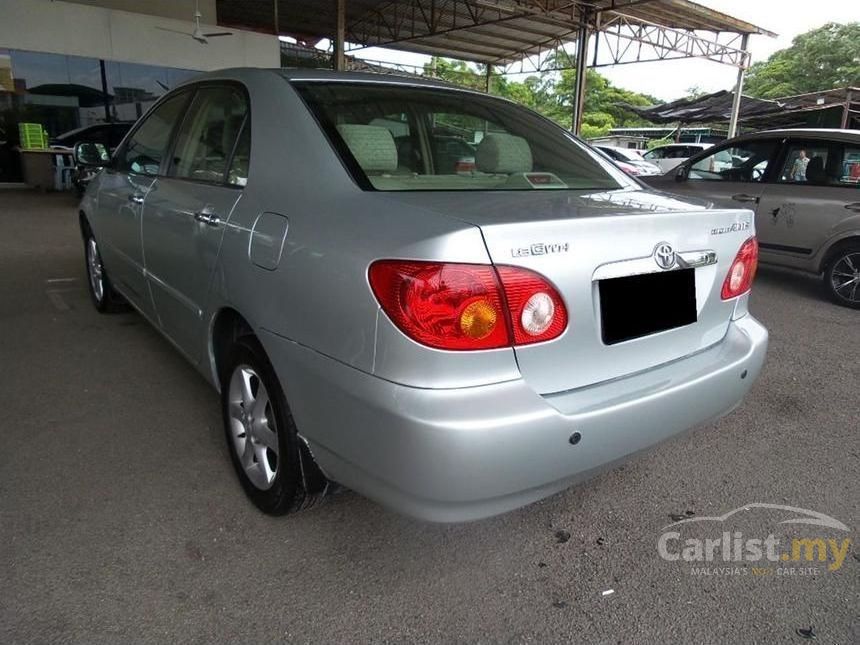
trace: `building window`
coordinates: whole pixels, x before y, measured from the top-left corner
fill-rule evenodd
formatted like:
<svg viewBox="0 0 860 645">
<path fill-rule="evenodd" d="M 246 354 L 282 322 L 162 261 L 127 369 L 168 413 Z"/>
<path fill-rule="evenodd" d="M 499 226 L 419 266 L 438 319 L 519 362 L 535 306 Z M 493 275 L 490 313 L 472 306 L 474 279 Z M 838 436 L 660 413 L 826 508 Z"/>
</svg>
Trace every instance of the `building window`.
<svg viewBox="0 0 860 645">
<path fill-rule="evenodd" d="M 0 182 L 22 181 L 18 152 L 18 123 L 38 123 L 48 134 L 49 142 L 78 129 L 111 121 L 136 121 L 165 92 L 197 73 L 190 70 L 113 62 L 92 58 L 16 50 L 0 50 Z"/>
</svg>

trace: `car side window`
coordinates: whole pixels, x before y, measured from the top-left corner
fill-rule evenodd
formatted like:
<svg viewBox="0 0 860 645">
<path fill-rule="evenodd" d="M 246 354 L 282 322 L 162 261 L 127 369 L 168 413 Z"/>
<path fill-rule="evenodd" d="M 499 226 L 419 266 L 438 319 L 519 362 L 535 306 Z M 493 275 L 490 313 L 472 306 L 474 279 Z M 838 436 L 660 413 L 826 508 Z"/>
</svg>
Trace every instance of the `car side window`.
<svg viewBox="0 0 860 645">
<path fill-rule="evenodd" d="M 653 149 L 646 152 L 642 157 L 647 160 L 655 160 L 664 158 L 664 149 Z"/>
<path fill-rule="evenodd" d="M 778 179 L 782 183 L 821 186 L 826 185 L 838 185 L 843 175 L 844 165 L 844 159 L 838 145 L 825 141 L 800 141 L 794 140 L 787 146 L 787 150 Z"/>
<path fill-rule="evenodd" d="M 223 184 L 227 175 L 228 165 L 247 113 L 247 102 L 244 94 L 240 89 L 230 86 L 201 87 L 197 92 L 178 133 L 169 175 L 176 177 Z"/>
<path fill-rule="evenodd" d="M 713 150 L 709 154 L 692 165 L 687 179 L 693 180 L 729 181 L 736 182 L 760 182 L 764 180 L 765 174 L 779 142 L 775 140 L 755 140 Z"/>
<path fill-rule="evenodd" d="M 188 96 L 188 92 L 182 92 L 167 99 L 148 114 L 129 140 L 119 155 L 116 168 L 121 171 L 147 175 L 157 175 L 167 148 L 174 125 L 180 117 Z"/>
<path fill-rule="evenodd" d="M 860 188 L 860 146 L 845 144 L 841 146 L 840 164 L 836 167 L 837 173 L 834 178 L 837 185 L 849 187 L 855 187 Z"/>
</svg>

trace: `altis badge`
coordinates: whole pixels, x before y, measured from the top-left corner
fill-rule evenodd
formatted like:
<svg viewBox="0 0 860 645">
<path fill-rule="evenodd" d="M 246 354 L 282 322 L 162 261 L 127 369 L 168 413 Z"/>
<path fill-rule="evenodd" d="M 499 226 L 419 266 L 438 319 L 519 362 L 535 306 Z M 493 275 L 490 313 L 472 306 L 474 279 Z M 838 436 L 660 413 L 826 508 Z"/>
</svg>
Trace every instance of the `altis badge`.
<svg viewBox="0 0 860 645">
<path fill-rule="evenodd" d="M 522 257 L 539 256 L 552 254 L 565 253 L 569 251 L 570 244 L 566 242 L 562 243 L 534 243 L 527 247 L 512 248 L 511 253 L 513 257 Z"/>
<path fill-rule="evenodd" d="M 751 227 L 749 222 L 736 222 L 728 226 L 713 228 L 709 231 L 711 235 L 719 235 L 747 230 Z"/>
</svg>

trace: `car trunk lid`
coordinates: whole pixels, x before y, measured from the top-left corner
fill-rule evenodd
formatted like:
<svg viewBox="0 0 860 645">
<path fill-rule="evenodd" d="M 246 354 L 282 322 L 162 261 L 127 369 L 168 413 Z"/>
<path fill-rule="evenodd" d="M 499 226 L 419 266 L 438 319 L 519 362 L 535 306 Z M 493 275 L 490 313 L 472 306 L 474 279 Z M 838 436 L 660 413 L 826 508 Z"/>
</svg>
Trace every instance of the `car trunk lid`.
<svg viewBox="0 0 860 645">
<path fill-rule="evenodd" d="M 534 389 L 544 395 L 582 387 L 649 369 L 707 348 L 724 337 L 734 310 L 734 301 L 722 301 L 719 290 L 740 245 L 754 233 L 751 211 L 709 209 L 657 193 L 630 190 L 588 194 L 533 192 L 464 194 L 440 193 L 405 194 L 397 197 L 479 226 L 493 264 L 525 267 L 543 275 L 555 285 L 568 307 L 569 328 L 555 341 L 515 347 L 520 372 Z M 665 317 L 694 285 L 692 321 L 675 315 L 674 327 L 628 339 L 607 333 L 608 316 L 616 327 L 629 331 L 630 324 Z M 654 250 L 666 243 L 687 261 L 703 265 L 686 270 L 689 284 L 676 272 L 659 267 Z M 624 281 L 626 276 L 651 276 L 655 279 Z M 601 288 L 601 281 L 619 280 Z M 607 311 L 606 304 L 611 297 L 614 306 Z"/>
</svg>

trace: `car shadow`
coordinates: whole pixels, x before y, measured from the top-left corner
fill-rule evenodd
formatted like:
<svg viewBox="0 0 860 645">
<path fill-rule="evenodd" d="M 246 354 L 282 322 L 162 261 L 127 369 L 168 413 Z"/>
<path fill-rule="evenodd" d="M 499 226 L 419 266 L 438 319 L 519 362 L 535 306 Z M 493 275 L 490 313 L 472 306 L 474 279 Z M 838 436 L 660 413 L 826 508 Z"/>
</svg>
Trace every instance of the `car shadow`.
<svg viewBox="0 0 860 645">
<path fill-rule="evenodd" d="M 800 296 L 812 300 L 820 301 L 831 304 L 824 287 L 820 276 L 785 268 L 766 265 L 759 265 L 758 272 L 755 279 L 757 283 L 766 285 L 781 292 L 795 296 Z"/>
</svg>

